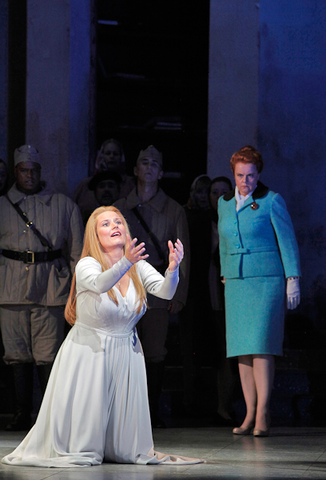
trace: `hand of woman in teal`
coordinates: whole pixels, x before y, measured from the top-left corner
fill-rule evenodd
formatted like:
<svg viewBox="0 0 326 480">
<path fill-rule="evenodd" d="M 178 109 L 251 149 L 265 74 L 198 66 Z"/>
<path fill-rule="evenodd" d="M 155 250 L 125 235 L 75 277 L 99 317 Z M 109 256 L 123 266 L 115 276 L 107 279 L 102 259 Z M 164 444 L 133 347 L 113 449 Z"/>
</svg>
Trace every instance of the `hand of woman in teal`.
<svg viewBox="0 0 326 480">
<path fill-rule="evenodd" d="M 287 291 L 286 289 L 287 297 L 287 308 L 291 310 L 295 309 L 299 304 L 300 302 L 300 292 L 299 277 L 291 277 L 287 278 Z"/>
</svg>

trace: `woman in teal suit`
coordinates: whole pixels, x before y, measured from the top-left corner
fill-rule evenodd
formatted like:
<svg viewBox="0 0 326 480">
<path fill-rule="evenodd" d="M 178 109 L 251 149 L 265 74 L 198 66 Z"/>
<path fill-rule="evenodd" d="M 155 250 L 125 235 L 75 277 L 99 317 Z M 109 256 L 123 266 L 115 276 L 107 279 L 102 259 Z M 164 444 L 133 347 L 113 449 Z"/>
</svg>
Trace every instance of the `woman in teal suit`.
<svg viewBox="0 0 326 480">
<path fill-rule="evenodd" d="M 218 208 L 218 223 L 221 266 L 221 274 L 225 283 L 226 330 L 227 344 L 227 357 L 237 356 L 241 383 L 247 410 L 246 416 L 241 426 L 233 430 L 233 434 L 250 434 L 253 428 L 254 436 L 267 436 L 269 432 L 269 405 L 274 376 L 274 355 L 282 355 L 285 306 L 290 309 L 296 308 L 300 301 L 299 279 L 300 275 L 299 252 L 292 223 L 284 201 L 280 195 L 271 191 L 258 180 L 263 167 L 262 155 L 252 146 L 245 146 L 231 157 L 231 168 L 235 177 L 236 188 L 219 199 Z"/>
</svg>

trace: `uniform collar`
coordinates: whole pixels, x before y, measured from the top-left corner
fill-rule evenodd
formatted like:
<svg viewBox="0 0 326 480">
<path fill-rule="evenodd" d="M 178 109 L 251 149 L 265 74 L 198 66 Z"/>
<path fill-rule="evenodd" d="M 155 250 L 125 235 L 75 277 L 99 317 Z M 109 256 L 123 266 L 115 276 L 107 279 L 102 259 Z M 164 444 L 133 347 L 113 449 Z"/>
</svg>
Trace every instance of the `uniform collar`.
<svg viewBox="0 0 326 480">
<path fill-rule="evenodd" d="M 165 204 L 167 196 L 160 187 L 156 194 L 148 201 L 144 203 L 144 205 L 149 205 L 155 210 L 158 212 L 162 211 L 163 208 Z M 137 194 L 136 188 L 134 188 L 128 196 L 127 199 L 127 208 L 130 209 L 134 208 L 138 206 L 142 205 L 141 201 Z"/>
<path fill-rule="evenodd" d="M 25 199 L 29 197 L 36 197 L 40 202 L 45 204 L 49 201 L 52 196 L 54 192 L 48 187 L 47 186 L 45 182 L 42 182 L 42 190 L 33 195 L 27 195 L 19 190 L 18 191 L 16 183 L 12 186 L 8 193 L 8 196 L 13 203 L 20 203 Z"/>
</svg>

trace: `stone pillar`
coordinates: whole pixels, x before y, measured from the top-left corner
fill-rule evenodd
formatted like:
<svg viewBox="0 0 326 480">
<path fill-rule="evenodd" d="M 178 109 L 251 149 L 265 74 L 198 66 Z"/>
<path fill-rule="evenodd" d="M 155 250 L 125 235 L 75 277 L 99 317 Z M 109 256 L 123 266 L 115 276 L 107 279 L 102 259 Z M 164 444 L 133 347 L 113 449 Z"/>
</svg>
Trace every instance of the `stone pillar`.
<svg viewBox="0 0 326 480">
<path fill-rule="evenodd" d="M 258 109 L 259 40 L 259 3 L 254 0 L 210 0 L 210 7 L 209 90 L 208 128 L 208 150 L 207 167 L 208 175 L 212 178 L 218 175 L 226 175 L 231 178 L 229 163 L 232 153 L 246 144 L 252 144 L 256 147 L 256 140 Z"/>
<path fill-rule="evenodd" d="M 26 53 L 26 0 L 17 0 L 13 2 L 9 0 L 1 0 L 0 5 L 0 52 L 1 50 L 0 74 L 0 155 L 8 164 L 11 180 L 13 180 L 13 154 L 14 150 L 18 145 L 23 143 L 25 138 L 25 103 Z"/>
<path fill-rule="evenodd" d="M 8 117 L 8 20 L 9 16 L 8 11 L 8 0 L 0 2 L 0 158 L 7 162 L 7 149 Z"/>
<path fill-rule="evenodd" d="M 27 67 L 26 90 L 26 142 L 35 145 L 39 150 L 42 157 L 43 167 L 42 178 L 49 182 L 61 192 L 72 195 L 74 189 L 81 179 L 87 176 L 89 159 L 94 155 L 94 139 L 95 57 L 95 41 L 94 0 L 46 0 L 41 2 L 37 0 L 27 0 Z"/>
</svg>

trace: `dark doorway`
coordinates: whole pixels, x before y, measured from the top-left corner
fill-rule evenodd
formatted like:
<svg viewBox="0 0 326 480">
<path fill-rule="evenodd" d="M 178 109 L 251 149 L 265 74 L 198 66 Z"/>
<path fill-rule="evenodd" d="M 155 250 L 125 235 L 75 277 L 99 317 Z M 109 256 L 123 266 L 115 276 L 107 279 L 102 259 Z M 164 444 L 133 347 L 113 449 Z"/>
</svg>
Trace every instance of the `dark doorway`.
<svg viewBox="0 0 326 480">
<path fill-rule="evenodd" d="M 116 137 L 124 146 L 128 170 L 131 175 L 139 151 L 151 144 L 163 152 L 164 169 L 167 173 L 163 181 L 163 189 L 181 203 L 186 203 L 191 182 L 198 175 L 206 172 L 207 138 L 208 58 L 209 12 L 209 1 L 193 2 L 182 0 L 140 0 L 98 0 L 98 30 L 97 35 L 98 49 L 97 98 L 97 147 L 107 138 Z"/>
</svg>

